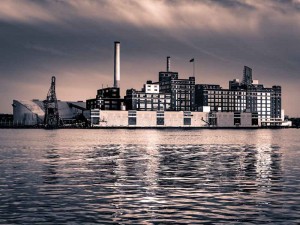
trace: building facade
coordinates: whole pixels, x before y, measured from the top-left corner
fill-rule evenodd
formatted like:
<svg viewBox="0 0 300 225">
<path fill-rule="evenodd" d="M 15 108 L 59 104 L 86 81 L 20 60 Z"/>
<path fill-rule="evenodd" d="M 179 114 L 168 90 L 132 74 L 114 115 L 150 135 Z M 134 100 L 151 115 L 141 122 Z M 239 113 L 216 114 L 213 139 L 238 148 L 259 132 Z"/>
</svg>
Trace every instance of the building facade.
<svg viewBox="0 0 300 225">
<path fill-rule="evenodd" d="M 223 89 L 220 85 L 208 84 L 198 84 L 195 86 L 196 106 L 196 110 L 204 106 L 209 106 L 211 111 L 220 112 L 246 112 L 257 113 L 259 119 L 262 123 L 262 125 L 279 125 L 282 120 L 281 99 L 281 86 L 272 86 L 272 88 L 265 88 L 262 84 L 258 84 L 258 81 L 252 81 L 252 69 L 248 67 L 244 67 L 244 73 L 243 82 L 240 84 L 238 79 L 229 82 L 229 89 Z M 251 85 L 249 83 L 251 79 Z"/>
<path fill-rule="evenodd" d="M 195 77 L 190 77 L 187 79 L 179 79 L 178 77 L 178 73 L 176 72 L 172 72 L 166 71 L 168 72 L 159 72 L 159 77 L 160 93 L 166 93 L 171 94 L 171 110 L 176 111 L 194 111 L 195 109 Z"/>
<path fill-rule="evenodd" d="M 118 111 L 100 110 L 96 109 L 91 111 L 92 118 L 91 119 L 92 123 L 91 124 L 92 127 L 149 127 L 153 128 L 180 127 L 203 127 L 208 126 L 205 120 L 208 116 L 208 113 L 201 112 L 179 111 L 140 111 L 134 110 L 122 111 Z"/>
<path fill-rule="evenodd" d="M 160 110 L 167 111 L 171 110 L 171 94 L 167 93 L 160 93 L 159 88 L 159 84 L 157 83 L 152 83 L 152 81 L 147 81 L 147 82 L 144 86 L 141 91 L 138 91 L 134 89 L 129 89 L 126 91 L 125 102 L 126 108 L 127 110 L 148 111 L 155 111 Z"/>
<path fill-rule="evenodd" d="M 177 111 L 139 111 L 135 110 L 121 111 L 116 111 L 93 109 L 91 112 L 91 127 L 105 127 L 150 128 L 167 128 L 180 127 L 193 128 L 216 127 L 220 127 L 229 128 L 233 127 L 250 128 L 260 127 L 260 124 L 256 114 L 244 112 L 237 113 L 229 112 L 213 112 L 209 113 L 205 112 Z"/>
<path fill-rule="evenodd" d="M 120 98 L 120 88 L 116 87 L 107 87 L 109 88 L 104 88 L 97 90 L 97 93 L 96 98 L 92 99 L 88 99 L 86 103 L 87 104 L 87 108 L 88 110 L 92 109 L 111 110 L 121 110 L 124 101 L 125 100 Z"/>
</svg>

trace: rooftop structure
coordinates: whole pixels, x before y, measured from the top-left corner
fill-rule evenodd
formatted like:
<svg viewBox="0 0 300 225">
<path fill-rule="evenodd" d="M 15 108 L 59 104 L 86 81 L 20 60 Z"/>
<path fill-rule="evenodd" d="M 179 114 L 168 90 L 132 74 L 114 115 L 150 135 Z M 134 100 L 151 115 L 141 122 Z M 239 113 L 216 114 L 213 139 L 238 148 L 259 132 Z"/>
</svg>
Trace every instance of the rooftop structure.
<svg viewBox="0 0 300 225">
<path fill-rule="evenodd" d="M 252 78 L 252 69 L 250 67 L 244 66 L 243 75 L 243 79 L 242 84 L 245 85 L 251 85 L 253 81 Z"/>
<path fill-rule="evenodd" d="M 102 88 L 102 89 L 97 90 L 97 93 L 96 98 L 87 100 L 87 109 L 89 110 L 93 109 L 110 110 L 121 110 L 123 105 L 124 99 L 120 98 L 120 42 L 116 41 L 115 43 L 114 41 L 114 80 L 113 87 Z"/>
<path fill-rule="evenodd" d="M 169 66 L 167 66 L 167 71 L 163 72 L 159 72 L 159 78 L 160 92 L 163 93 L 167 93 L 171 94 L 171 110 L 176 111 L 194 111 L 195 109 L 195 77 L 190 77 L 187 79 L 179 79 L 178 72 L 170 72 L 170 70 Z M 169 64 L 170 57 L 167 57 L 167 65 L 170 65 Z"/>
</svg>

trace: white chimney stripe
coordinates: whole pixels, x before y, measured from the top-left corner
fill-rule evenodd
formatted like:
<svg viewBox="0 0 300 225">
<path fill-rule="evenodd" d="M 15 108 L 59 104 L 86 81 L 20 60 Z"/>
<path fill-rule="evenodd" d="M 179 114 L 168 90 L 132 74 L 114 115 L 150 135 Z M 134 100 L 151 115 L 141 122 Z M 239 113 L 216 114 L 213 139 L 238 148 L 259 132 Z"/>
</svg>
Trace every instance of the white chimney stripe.
<svg viewBox="0 0 300 225">
<path fill-rule="evenodd" d="M 114 49 L 114 87 L 119 87 L 120 81 L 120 42 L 115 42 Z"/>
</svg>

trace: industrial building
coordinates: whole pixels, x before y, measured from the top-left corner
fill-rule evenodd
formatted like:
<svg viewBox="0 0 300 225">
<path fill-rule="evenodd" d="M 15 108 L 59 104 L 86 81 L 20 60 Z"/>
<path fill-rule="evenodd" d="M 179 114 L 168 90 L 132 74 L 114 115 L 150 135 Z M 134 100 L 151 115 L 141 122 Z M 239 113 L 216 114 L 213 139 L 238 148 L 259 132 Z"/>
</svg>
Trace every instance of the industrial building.
<svg viewBox="0 0 300 225">
<path fill-rule="evenodd" d="M 256 80 L 252 80 L 252 68 L 244 66 L 242 83 L 237 78 L 229 82 L 229 89 L 223 89 L 219 84 L 196 84 L 194 76 L 184 79 L 179 78 L 179 73 L 172 71 L 170 57 L 167 57 L 166 70 L 158 73 L 158 81 L 153 82 L 148 80 L 140 90 L 127 89 L 125 98 L 120 97 L 120 42 L 114 42 L 114 77 L 113 86 L 99 89 L 95 98 L 82 102 L 64 102 L 56 100 L 55 87 L 55 77 L 52 77 L 52 83 L 46 100 L 42 101 L 38 100 L 24 101 L 13 100 L 14 124 L 33 126 L 36 125 L 57 123 L 57 118 L 65 124 L 71 124 L 79 117 L 88 119 L 90 126 L 95 127 L 173 127 L 250 127 L 273 126 L 281 126 L 284 120 L 284 114 L 281 101 L 281 87 L 275 85 L 270 88 L 266 88 Z"/>
<path fill-rule="evenodd" d="M 39 126 L 44 123 L 45 115 L 45 105 L 44 101 L 39 100 L 35 99 L 36 100 L 13 100 L 13 122 L 15 126 Z M 80 102 L 64 101 L 58 101 L 58 111 L 61 122 L 66 125 L 72 124 L 84 114 L 87 116 L 87 112 L 85 112 L 86 106 L 85 102 L 79 101 Z"/>
<path fill-rule="evenodd" d="M 0 114 L 0 127 L 9 127 L 13 125 L 13 115 L 11 114 Z"/>
<path fill-rule="evenodd" d="M 120 42 L 114 42 L 114 83 L 113 87 L 109 87 L 100 89 L 97 92 L 96 98 L 87 100 L 87 109 L 90 110 L 94 109 L 109 110 L 120 110 L 125 109 L 124 103 L 124 99 L 120 97 Z"/>
<path fill-rule="evenodd" d="M 257 80 L 252 80 L 252 68 L 244 66 L 243 81 L 240 83 L 238 79 L 234 79 L 233 81 L 229 81 L 229 89 L 223 89 L 220 85 L 210 84 L 198 84 L 195 86 L 196 110 L 204 106 L 209 106 L 211 111 L 220 112 L 246 112 L 257 113 L 258 117 L 261 121 L 262 125 L 271 126 L 278 126 L 283 121 L 284 113 L 281 108 L 281 86 L 272 86 L 272 88 L 265 88 L 263 84 L 259 84 Z"/>
<path fill-rule="evenodd" d="M 189 111 L 135 111 L 137 110 L 122 111 L 100 110 L 95 109 L 91 111 L 91 126 L 95 128 L 107 127 L 120 128 L 175 128 L 179 127 L 192 128 L 201 128 L 210 127 L 214 128 L 219 127 L 228 128 L 232 127 L 241 128 L 247 128 L 260 127 L 261 125 L 260 121 L 255 113 L 251 113 L 243 112 L 239 113 L 227 112 L 213 112 L 209 113 L 205 112 Z"/>
<path fill-rule="evenodd" d="M 256 80 L 252 80 L 252 69 L 246 66 L 244 67 L 242 83 L 237 78 L 229 82 L 229 89 L 223 89 L 220 85 L 214 84 L 196 84 L 194 76 L 184 79 L 180 79 L 178 72 L 171 71 L 170 58 L 168 55 L 166 66 L 166 70 L 158 73 L 158 82 L 147 81 L 141 90 L 132 89 L 128 89 L 123 101 L 118 94 L 113 97 L 98 94 L 95 99 L 87 100 L 87 108 L 91 110 L 91 125 L 95 127 L 111 126 L 114 127 L 127 127 L 131 126 L 136 127 L 179 127 L 183 126 L 192 127 L 247 127 L 270 126 L 281 126 L 284 116 L 281 107 L 281 86 L 275 86 L 271 88 L 266 88 Z M 114 87 L 98 90 L 98 93 L 108 92 L 109 94 L 115 88 L 119 88 L 120 78 L 120 43 L 115 41 L 114 78 Z M 117 105 L 112 108 L 112 100 Z M 122 103 L 126 108 L 126 112 L 122 107 Z"/>
<path fill-rule="evenodd" d="M 152 83 L 152 81 L 147 81 L 141 91 L 138 91 L 134 89 L 129 89 L 126 91 L 125 102 L 126 108 L 127 110 L 148 111 L 167 111 L 171 110 L 171 94 L 169 93 L 160 93 L 159 88 L 159 83 Z"/>
<path fill-rule="evenodd" d="M 121 110 L 123 105 L 124 99 L 121 99 L 120 96 L 120 88 L 116 87 L 110 87 L 106 88 L 103 88 L 98 90 L 97 93 L 96 98 L 92 99 L 88 99 L 86 103 L 87 105 L 87 109 L 89 110 L 93 109 L 110 110 Z"/>
<path fill-rule="evenodd" d="M 167 60 L 167 66 L 166 71 L 159 72 L 159 75 L 160 93 L 166 93 L 171 94 L 171 110 L 176 111 L 194 111 L 195 109 L 195 77 L 190 77 L 187 79 L 179 79 L 178 72 L 171 72 L 170 63 L 170 58 L 168 55 Z"/>
<path fill-rule="evenodd" d="M 45 100 L 40 100 L 36 99 L 32 100 L 13 100 L 13 126 L 20 127 L 26 126 L 35 127 L 41 127 L 49 129 L 53 129 L 61 127 L 78 126 L 86 126 L 89 118 L 90 118 L 90 113 L 86 109 L 86 103 L 82 101 L 72 102 L 74 101 L 63 101 L 57 100 L 56 93 L 56 80 L 55 76 L 52 76 L 51 81 L 51 85 Z"/>
<path fill-rule="evenodd" d="M 190 113 L 192 112 L 172 111 L 138 111 L 134 110 L 124 111 L 93 111 L 92 118 L 92 127 L 152 127 L 150 128 L 157 127 L 204 127 L 207 123 L 203 120 L 207 115 L 207 113 L 197 112 Z"/>
</svg>

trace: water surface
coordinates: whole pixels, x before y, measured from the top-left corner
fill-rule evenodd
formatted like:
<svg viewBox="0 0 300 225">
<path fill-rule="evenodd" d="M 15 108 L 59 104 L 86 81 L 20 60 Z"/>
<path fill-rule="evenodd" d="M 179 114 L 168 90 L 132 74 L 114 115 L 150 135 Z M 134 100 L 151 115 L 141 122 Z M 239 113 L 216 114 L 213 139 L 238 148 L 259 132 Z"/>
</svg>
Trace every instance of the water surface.
<svg viewBox="0 0 300 225">
<path fill-rule="evenodd" d="M 229 223 L 238 224 L 242 223 L 257 224 L 300 224 L 300 130 L 295 129 L 273 130 L 115 130 L 30 130 L 0 129 L 0 224 L 183 224 L 225 224 Z"/>
</svg>

